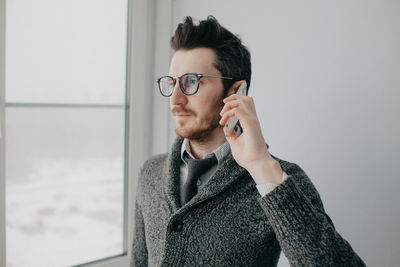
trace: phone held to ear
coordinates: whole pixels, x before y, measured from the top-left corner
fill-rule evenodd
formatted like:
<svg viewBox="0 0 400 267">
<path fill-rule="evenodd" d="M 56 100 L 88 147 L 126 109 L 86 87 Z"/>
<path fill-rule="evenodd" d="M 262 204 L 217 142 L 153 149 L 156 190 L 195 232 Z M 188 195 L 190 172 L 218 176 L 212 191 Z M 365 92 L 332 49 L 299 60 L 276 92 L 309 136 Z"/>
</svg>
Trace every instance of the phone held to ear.
<svg viewBox="0 0 400 267">
<path fill-rule="evenodd" d="M 234 131 L 235 131 L 236 135 L 236 137 L 239 137 L 243 131 L 239 121 L 236 117 L 230 117 L 225 125 L 225 135 L 226 137 L 230 136 L 231 132 Z M 237 94 L 242 95 L 246 95 L 247 91 L 247 84 L 246 82 L 242 82 L 237 92 Z"/>
</svg>

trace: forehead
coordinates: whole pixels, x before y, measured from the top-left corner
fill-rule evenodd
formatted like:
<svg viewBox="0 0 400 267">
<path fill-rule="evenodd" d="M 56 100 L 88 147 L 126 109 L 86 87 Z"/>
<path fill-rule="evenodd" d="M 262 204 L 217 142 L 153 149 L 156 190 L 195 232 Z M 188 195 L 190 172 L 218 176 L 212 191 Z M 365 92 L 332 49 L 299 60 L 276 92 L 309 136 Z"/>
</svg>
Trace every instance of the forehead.
<svg viewBox="0 0 400 267">
<path fill-rule="evenodd" d="M 214 64 L 215 60 L 215 52 L 210 48 L 193 48 L 195 49 L 184 50 L 180 50 L 176 51 L 171 61 L 169 72 L 169 75 L 174 76 L 180 76 L 186 73 L 198 73 L 212 75 L 220 75 L 219 71 L 215 68 Z"/>
</svg>

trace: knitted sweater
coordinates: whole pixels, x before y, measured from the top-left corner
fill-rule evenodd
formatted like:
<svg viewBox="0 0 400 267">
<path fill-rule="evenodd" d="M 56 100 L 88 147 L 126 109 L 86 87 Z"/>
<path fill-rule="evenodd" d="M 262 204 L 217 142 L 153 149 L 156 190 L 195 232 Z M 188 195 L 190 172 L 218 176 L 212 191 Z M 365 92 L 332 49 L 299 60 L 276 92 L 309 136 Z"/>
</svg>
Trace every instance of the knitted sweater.
<svg viewBox="0 0 400 267">
<path fill-rule="evenodd" d="M 262 198 L 257 190 L 255 182 L 246 170 L 238 165 L 231 154 L 226 157 L 204 187 L 184 206 L 179 206 L 179 190 L 180 150 L 183 139 L 177 138 L 170 153 L 154 156 L 145 163 L 141 169 L 139 177 L 135 207 L 135 220 L 132 250 L 131 267 L 136 266 L 276 266 L 282 249 L 292 266 L 366 266 L 352 249 L 349 243 L 337 233 L 331 220 L 325 212 L 319 194 L 304 171 L 297 165 L 274 157 L 289 176 L 287 180 Z"/>
</svg>

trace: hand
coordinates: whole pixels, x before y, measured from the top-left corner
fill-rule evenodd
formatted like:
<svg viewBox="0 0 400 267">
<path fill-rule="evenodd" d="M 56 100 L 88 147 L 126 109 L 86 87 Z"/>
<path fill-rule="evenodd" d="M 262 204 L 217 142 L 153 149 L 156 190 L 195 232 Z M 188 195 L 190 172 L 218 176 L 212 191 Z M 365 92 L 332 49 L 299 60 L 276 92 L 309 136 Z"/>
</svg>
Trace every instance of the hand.
<svg viewBox="0 0 400 267">
<path fill-rule="evenodd" d="M 248 171 L 257 184 L 268 183 L 280 184 L 282 181 L 282 171 L 279 162 L 272 158 L 267 148 L 256 113 L 253 99 L 248 96 L 244 96 L 236 94 L 233 94 L 223 100 L 225 104 L 220 113 L 222 117 L 219 123 L 224 126 L 230 117 L 235 116 L 240 122 L 243 132 L 238 138 L 234 131 L 226 138 L 230 145 L 233 156 L 237 163 Z"/>
</svg>

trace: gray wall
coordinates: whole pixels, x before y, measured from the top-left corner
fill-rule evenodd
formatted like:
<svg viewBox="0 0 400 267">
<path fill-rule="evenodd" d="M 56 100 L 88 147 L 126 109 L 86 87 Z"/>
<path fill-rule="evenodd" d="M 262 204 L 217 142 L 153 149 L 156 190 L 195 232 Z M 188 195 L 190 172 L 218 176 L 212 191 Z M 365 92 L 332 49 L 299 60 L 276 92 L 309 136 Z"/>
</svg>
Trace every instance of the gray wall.
<svg viewBox="0 0 400 267">
<path fill-rule="evenodd" d="M 6 262 L 6 250 L 5 211 L 5 163 L 5 152 L 4 148 L 5 146 L 4 142 L 5 138 L 5 116 L 3 108 L 5 101 L 5 27 L 6 29 L 5 20 L 5 14 L 6 6 L 5 0 L 0 0 L 0 267 L 5 266 Z"/>
<path fill-rule="evenodd" d="M 165 34 L 159 40 L 168 47 L 168 39 L 164 32 L 171 33 L 184 16 L 190 15 L 203 20 L 211 13 L 225 26 L 233 32 L 240 35 L 252 53 L 253 77 L 249 95 L 253 96 L 266 140 L 270 145 L 270 152 L 283 159 L 299 164 L 311 178 L 320 193 L 327 212 L 331 216 L 338 232 L 350 242 L 356 252 L 371 266 L 396 266 L 400 261 L 400 241 L 399 178 L 395 168 L 400 148 L 400 106 L 395 104 L 400 98 L 400 1 L 255 1 L 176 0 L 166 2 L 172 6 L 172 18 L 170 22 L 164 14 L 166 4 L 159 1 L 157 6 L 164 5 L 158 16 L 157 31 Z M 155 117 L 165 118 L 166 102 L 156 95 L 153 103 L 162 105 L 164 111 L 156 110 Z M 155 77 L 168 71 L 165 59 L 161 63 L 156 61 L 156 65 L 164 64 L 162 68 L 155 68 Z M 165 139 L 165 131 L 156 131 L 160 139 Z M 153 153 L 165 150 L 162 146 L 153 147 Z M 169 127 L 170 139 L 174 138 L 170 119 Z M 161 55 L 170 57 L 170 51 L 165 50 Z M 288 262 L 283 259 L 279 266 L 286 266 Z"/>
</svg>

